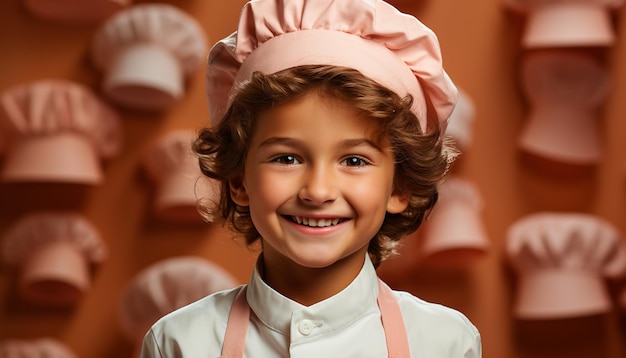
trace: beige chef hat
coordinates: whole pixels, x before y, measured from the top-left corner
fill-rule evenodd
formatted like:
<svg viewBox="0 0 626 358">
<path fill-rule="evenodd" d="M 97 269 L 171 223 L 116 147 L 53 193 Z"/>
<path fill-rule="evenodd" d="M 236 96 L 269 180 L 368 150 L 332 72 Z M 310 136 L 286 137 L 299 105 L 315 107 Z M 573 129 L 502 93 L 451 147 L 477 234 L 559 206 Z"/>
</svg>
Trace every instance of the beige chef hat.
<svg viewBox="0 0 626 358">
<path fill-rule="evenodd" d="M 453 138 L 458 149 L 462 151 L 469 149 L 473 138 L 473 129 L 476 113 L 476 108 L 474 102 L 467 92 L 460 88 L 458 90 L 458 99 L 456 105 L 449 118 L 445 134 Z"/>
<path fill-rule="evenodd" d="M 139 344 L 151 325 L 162 316 L 214 292 L 235 287 L 236 281 L 230 274 L 220 267 L 204 258 L 192 256 L 180 256 L 162 260 L 144 269 L 135 276 L 129 284 L 123 295 L 120 307 L 121 325 L 125 334 L 131 342 Z"/>
<path fill-rule="evenodd" d="M 140 4 L 119 12 L 105 22 L 97 32 L 93 41 L 91 52 L 94 63 L 104 74 L 103 89 L 105 94 L 118 103 L 132 108 L 150 110 L 161 110 L 170 106 L 176 101 L 183 97 L 185 90 L 185 79 L 197 71 L 206 57 L 207 47 L 207 40 L 200 24 L 191 16 L 174 6 L 166 4 Z"/>
<path fill-rule="evenodd" d="M 201 222 L 202 218 L 197 208 L 198 201 L 202 199 L 217 201 L 219 197 L 219 184 L 214 180 L 208 178 L 201 173 L 198 160 L 191 147 L 196 134 L 195 130 L 187 129 L 180 129 L 169 132 L 158 138 L 148 146 L 143 161 L 143 165 L 156 185 L 156 191 L 154 201 L 154 208 L 156 215 L 162 219 L 185 222 Z"/>
<path fill-rule="evenodd" d="M 525 26 L 522 38 L 522 47 L 529 48 L 566 47 L 610 46 L 615 42 L 615 36 L 611 19 L 611 12 L 617 8 L 623 5 L 623 0 L 503 0 L 505 5 L 514 11 L 525 15 Z"/>
<path fill-rule="evenodd" d="M 63 343 L 55 339 L 49 338 L 39 338 L 35 339 L 6 339 L 0 342 L 0 358 L 77 358 L 77 355 Z"/>
<path fill-rule="evenodd" d="M 0 128 L 4 135 L 5 164 L 0 178 L 5 181 L 24 182 L 28 181 L 49 182 L 63 182 L 83 184 L 96 184 L 102 181 L 101 159 L 106 159 L 117 155 L 121 148 L 122 140 L 122 131 L 120 119 L 110 107 L 99 99 L 86 87 L 80 84 L 64 80 L 43 80 L 17 85 L 6 90 L 0 96 Z"/>
<path fill-rule="evenodd" d="M 626 274 L 626 249 L 622 236 L 611 224 L 599 217 L 590 214 L 541 212 L 524 217 L 513 224 L 508 231 L 506 247 L 507 258 L 519 277 L 514 314 L 521 319 L 557 319 L 584 316 L 605 313 L 610 309 L 611 301 L 603 280 L 607 278 L 618 278 Z"/>
<path fill-rule="evenodd" d="M 85 23 L 95 23 L 107 18 L 113 14 L 129 5 L 132 0 L 60 0 L 53 1 L 45 0 L 23 0 L 24 4 L 27 10 L 34 15 L 43 19 L 62 22 L 76 23 L 80 24 Z"/>
<path fill-rule="evenodd" d="M 442 185 L 439 192 L 439 199 L 428 219 L 424 223 L 422 242 L 422 254 L 427 260 L 448 265 L 467 264 L 482 256 L 488 251 L 490 244 L 483 222 L 482 214 L 484 206 L 481 194 L 478 189 L 472 182 L 452 175 Z"/>
<path fill-rule="evenodd" d="M 2 258 L 5 263 L 18 267 L 20 272 L 18 284 L 19 293 L 26 299 L 36 303 L 54 305 L 74 305 L 90 287 L 90 265 L 103 262 L 107 255 L 107 250 L 96 228 L 84 217 L 78 213 L 56 212 L 41 212 L 27 215 L 15 223 L 5 235 L 2 244 Z"/>
<path fill-rule="evenodd" d="M 608 71 L 603 65 L 586 53 L 554 50 L 526 54 L 522 60 L 520 76 L 524 92 L 530 106 L 527 120 L 518 140 L 518 146 L 523 151 L 548 160 L 569 165 L 582 166 L 594 165 L 601 159 L 603 150 L 602 137 L 599 130 L 599 108 L 608 95 L 610 87 L 610 79 Z"/>
</svg>

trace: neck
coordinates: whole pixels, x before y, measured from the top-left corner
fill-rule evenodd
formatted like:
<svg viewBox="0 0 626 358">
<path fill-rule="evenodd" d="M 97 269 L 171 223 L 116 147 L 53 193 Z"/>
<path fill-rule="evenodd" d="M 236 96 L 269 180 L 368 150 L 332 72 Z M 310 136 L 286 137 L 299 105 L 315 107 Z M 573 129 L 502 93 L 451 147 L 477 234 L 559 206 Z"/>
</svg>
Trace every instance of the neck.
<svg viewBox="0 0 626 358">
<path fill-rule="evenodd" d="M 363 265 L 366 252 L 359 252 L 334 263 L 333 265 L 321 268 L 313 268 L 301 266 L 282 256 L 276 257 L 264 251 L 260 267 L 263 280 L 271 287 L 285 296 L 305 306 L 309 306 L 331 297 L 346 288 L 358 275 Z"/>
</svg>

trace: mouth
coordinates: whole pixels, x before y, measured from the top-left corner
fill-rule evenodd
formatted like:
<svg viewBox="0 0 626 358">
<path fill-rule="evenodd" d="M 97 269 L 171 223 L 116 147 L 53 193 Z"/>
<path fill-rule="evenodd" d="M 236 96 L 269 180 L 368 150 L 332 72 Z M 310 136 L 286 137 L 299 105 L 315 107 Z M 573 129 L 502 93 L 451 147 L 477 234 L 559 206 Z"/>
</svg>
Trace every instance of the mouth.
<svg viewBox="0 0 626 358">
<path fill-rule="evenodd" d="M 318 218 L 320 219 L 298 216 L 287 216 L 292 221 L 300 225 L 311 227 L 321 227 L 319 228 L 334 226 L 339 224 L 347 220 L 343 218 Z"/>
</svg>

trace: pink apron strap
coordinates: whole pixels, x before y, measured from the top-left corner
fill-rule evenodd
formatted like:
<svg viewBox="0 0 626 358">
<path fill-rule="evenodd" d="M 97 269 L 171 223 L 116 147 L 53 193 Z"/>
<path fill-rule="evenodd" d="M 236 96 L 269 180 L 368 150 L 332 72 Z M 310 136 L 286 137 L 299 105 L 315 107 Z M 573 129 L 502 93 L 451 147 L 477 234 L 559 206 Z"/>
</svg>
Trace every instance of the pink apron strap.
<svg viewBox="0 0 626 358">
<path fill-rule="evenodd" d="M 381 312 L 381 318 L 385 334 L 388 352 L 388 357 L 393 358 L 402 358 L 411 357 L 407 333 L 401 311 L 398 303 L 391 289 L 386 283 L 379 279 L 379 292 L 377 300 L 379 308 Z"/>
<path fill-rule="evenodd" d="M 246 297 L 246 286 L 244 286 L 237 295 L 231 308 L 227 324 L 224 341 L 220 358 L 243 358 L 246 336 L 249 323 L 250 309 Z"/>
</svg>

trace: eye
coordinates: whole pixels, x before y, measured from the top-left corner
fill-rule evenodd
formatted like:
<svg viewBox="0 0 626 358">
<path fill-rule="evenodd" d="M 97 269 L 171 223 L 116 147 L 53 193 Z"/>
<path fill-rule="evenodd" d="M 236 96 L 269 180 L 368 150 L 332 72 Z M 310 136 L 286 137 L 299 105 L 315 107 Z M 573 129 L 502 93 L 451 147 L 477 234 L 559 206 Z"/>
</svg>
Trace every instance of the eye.
<svg viewBox="0 0 626 358">
<path fill-rule="evenodd" d="M 292 155 L 279 155 L 281 156 L 274 157 L 271 162 L 275 162 L 281 164 L 290 165 L 295 164 L 299 164 L 301 163 L 299 159 L 296 156 Z"/>
<path fill-rule="evenodd" d="M 341 161 L 342 165 L 345 165 L 349 167 L 359 167 L 369 165 L 370 163 L 366 160 L 360 157 L 355 156 L 351 156 L 346 158 Z"/>
</svg>

